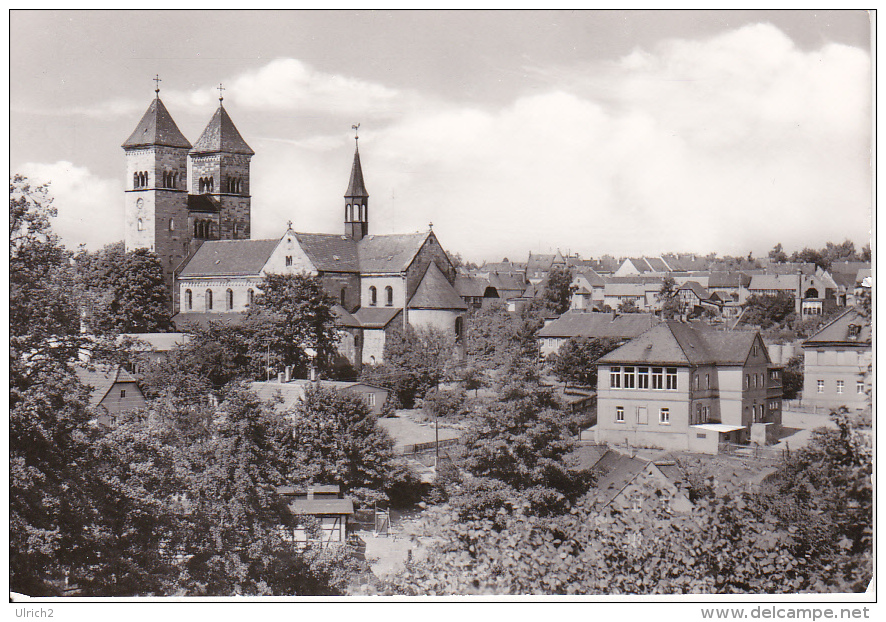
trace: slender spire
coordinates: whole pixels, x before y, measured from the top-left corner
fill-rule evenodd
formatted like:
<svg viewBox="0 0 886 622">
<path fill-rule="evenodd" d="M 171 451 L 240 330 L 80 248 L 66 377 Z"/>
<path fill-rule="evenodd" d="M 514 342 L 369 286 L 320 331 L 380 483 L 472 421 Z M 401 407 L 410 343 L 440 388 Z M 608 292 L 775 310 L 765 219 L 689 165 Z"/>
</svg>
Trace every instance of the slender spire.
<svg viewBox="0 0 886 622">
<path fill-rule="evenodd" d="M 159 97 L 159 89 L 155 89 L 156 97 L 151 102 L 136 128 L 122 146 L 124 149 L 155 145 L 182 148 L 191 148 L 191 144 L 180 131 Z M 159 77 L 154 79 L 159 81 Z"/>
<path fill-rule="evenodd" d="M 355 154 L 348 186 L 345 197 L 350 198 L 358 197 L 367 198 L 369 195 L 364 182 L 358 146 L 358 138 L 357 132 L 359 124 L 351 126 L 355 131 Z"/>
<path fill-rule="evenodd" d="M 255 154 L 242 137 L 222 104 L 223 97 L 219 97 L 220 104 L 214 115 L 194 145 L 192 153 L 215 153 L 220 152 L 242 154 L 251 156 Z"/>
</svg>

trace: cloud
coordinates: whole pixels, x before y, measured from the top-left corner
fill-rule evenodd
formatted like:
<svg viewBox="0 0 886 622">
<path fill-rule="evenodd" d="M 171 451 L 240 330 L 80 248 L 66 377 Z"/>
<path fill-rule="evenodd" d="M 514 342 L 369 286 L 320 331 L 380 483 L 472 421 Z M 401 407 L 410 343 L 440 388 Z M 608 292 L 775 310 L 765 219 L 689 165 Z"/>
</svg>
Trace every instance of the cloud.
<svg viewBox="0 0 886 622">
<path fill-rule="evenodd" d="M 53 219 L 52 226 L 54 231 L 69 249 L 74 250 L 81 243 L 93 250 L 123 239 L 123 191 L 122 182 L 104 179 L 92 174 L 86 167 L 78 167 L 66 160 L 53 163 L 26 163 L 16 171 L 29 178 L 32 183 L 50 183 L 49 193 L 54 199 L 53 205 L 57 211 L 57 217 Z"/>
<path fill-rule="evenodd" d="M 371 228 L 377 233 L 425 228 L 430 219 L 444 244 L 468 257 L 497 257 L 558 248 L 592 256 L 610 252 L 617 255 L 676 251 L 762 254 L 780 241 L 789 249 L 849 238 L 860 244 L 868 239 L 871 216 L 870 58 L 858 49 L 831 44 L 806 53 L 772 25 L 752 25 L 705 40 L 671 40 L 652 50 L 638 49 L 616 62 L 560 73 L 545 91 L 523 96 L 500 108 L 445 104 L 429 105 L 361 135 L 361 152 L 371 199 Z M 325 224 L 340 227 L 340 198 L 351 164 L 345 149 L 321 157 L 304 148 L 277 151 L 262 163 L 268 175 L 260 185 L 268 212 L 292 218 L 302 230 Z M 303 181 L 290 187 L 279 182 L 303 174 Z"/>
</svg>

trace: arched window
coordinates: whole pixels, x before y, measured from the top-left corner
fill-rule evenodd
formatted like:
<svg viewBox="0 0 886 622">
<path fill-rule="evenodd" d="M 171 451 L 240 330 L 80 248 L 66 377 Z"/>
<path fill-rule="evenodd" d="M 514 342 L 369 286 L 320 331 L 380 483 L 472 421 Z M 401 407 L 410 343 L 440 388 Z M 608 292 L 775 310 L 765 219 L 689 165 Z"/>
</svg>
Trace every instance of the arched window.
<svg viewBox="0 0 886 622">
<path fill-rule="evenodd" d="M 178 174 L 174 172 L 174 173 L 171 174 L 171 186 L 172 188 L 176 188 L 177 186 Z"/>
<path fill-rule="evenodd" d="M 386 286 L 385 290 L 386 296 L 386 306 L 393 306 L 393 290 L 391 286 Z"/>
<path fill-rule="evenodd" d="M 345 307 L 346 295 L 346 288 L 342 288 L 340 291 L 340 302 L 341 306 Z"/>
<path fill-rule="evenodd" d="M 174 220 L 175 219 L 171 218 L 169 220 L 169 231 L 174 231 L 175 229 L 175 225 Z"/>
<path fill-rule="evenodd" d="M 455 327 L 454 325 L 455 331 L 456 339 L 461 339 L 463 331 L 463 317 L 456 317 L 455 322 Z"/>
<path fill-rule="evenodd" d="M 208 188 L 211 193 L 214 189 L 214 178 L 212 177 L 210 177 L 208 181 Z"/>
<path fill-rule="evenodd" d="M 229 311 L 233 309 L 233 292 L 231 289 L 227 289 L 226 292 L 226 310 L 230 310 Z"/>
<path fill-rule="evenodd" d="M 247 306 L 251 307 L 253 303 L 254 295 L 254 290 L 251 288 L 247 290 Z"/>
<path fill-rule="evenodd" d="M 139 179 L 139 175 L 136 171 L 134 174 L 133 172 L 133 188 L 139 188 L 140 186 Z"/>
<path fill-rule="evenodd" d="M 189 288 L 185 292 L 185 302 L 186 308 L 187 310 L 191 310 L 193 306 L 192 292 Z"/>
<path fill-rule="evenodd" d="M 143 231 L 144 229 L 144 224 L 143 219 L 139 218 L 137 221 L 137 230 L 139 231 Z"/>
<path fill-rule="evenodd" d="M 375 287 L 371 286 L 369 289 L 370 302 L 370 306 L 376 306 L 377 304 L 377 292 Z"/>
<path fill-rule="evenodd" d="M 353 220 L 352 215 L 352 208 L 351 204 L 347 204 L 346 207 L 346 220 L 347 222 L 351 222 Z"/>
<path fill-rule="evenodd" d="M 194 232 L 193 234 L 195 238 L 199 238 L 200 236 L 200 221 L 195 219 L 194 224 Z"/>
<path fill-rule="evenodd" d="M 212 290 L 207 289 L 205 295 L 205 311 L 211 311 L 213 308 L 213 297 Z"/>
</svg>

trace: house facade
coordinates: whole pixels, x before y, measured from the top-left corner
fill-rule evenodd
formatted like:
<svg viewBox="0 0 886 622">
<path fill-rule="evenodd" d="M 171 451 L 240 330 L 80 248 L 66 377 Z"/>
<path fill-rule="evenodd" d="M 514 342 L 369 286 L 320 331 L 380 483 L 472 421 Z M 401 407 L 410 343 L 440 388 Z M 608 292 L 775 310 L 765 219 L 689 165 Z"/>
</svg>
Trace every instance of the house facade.
<svg viewBox="0 0 886 622">
<path fill-rule="evenodd" d="M 97 364 L 90 366 L 77 366 L 74 370 L 78 380 L 90 390 L 89 403 L 96 414 L 97 423 L 104 426 L 112 426 L 116 424 L 120 414 L 129 411 L 145 408 L 148 404 L 135 378 L 120 366 L 110 366 Z"/>
<path fill-rule="evenodd" d="M 592 339 L 607 338 L 624 341 L 634 338 L 658 323 L 659 319 L 652 314 L 634 313 L 619 315 L 615 313 L 603 313 L 568 311 L 541 328 L 536 334 L 540 352 L 543 357 L 558 353 L 561 346 L 571 338 L 579 337 Z"/>
<path fill-rule="evenodd" d="M 744 442 L 772 426 L 768 433 L 770 438 L 781 424 L 781 369 L 772 365 L 760 333 L 715 331 L 704 326 L 666 320 L 600 359 L 598 363 L 598 415 L 594 438 L 599 442 L 682 450 L 711 451 L 710 435 L 716 436 L 717 441 Z M 754 426 L 765 426 L 755 431 Z"/>
<path fill-rule="evenodd" d="M 849 308 L 803 343 L 804 363 L 804 384 L 802 398 L 803 404 L 819 409 L 834 410 L 844 406 L 852 410 L 862 410 L 872 405 L 872 332 L 870 320 L 854 309 Z"/>
</svg>

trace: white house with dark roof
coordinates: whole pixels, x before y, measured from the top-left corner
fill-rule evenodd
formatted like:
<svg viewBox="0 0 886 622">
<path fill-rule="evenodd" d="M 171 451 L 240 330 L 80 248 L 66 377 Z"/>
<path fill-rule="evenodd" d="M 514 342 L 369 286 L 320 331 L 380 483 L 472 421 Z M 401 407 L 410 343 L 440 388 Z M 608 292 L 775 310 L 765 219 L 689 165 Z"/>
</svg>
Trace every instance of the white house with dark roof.
<svg viewBox="0 0 886 622">
<path fill-rule="evenodd" d="M 804 383 L 802 401 L 804 405 L 827 410 L 837 409 L 842 406 L 858 410 L 871 406 L 872 402 L 872 330 L 870 320 L 851 307 L 845 311 L 803 342 L 804 362 Z"/>
<path fill-rule="evenodd" d="M 675 321 L 666 321 L 652 328 L 598 360 L 598 414 L 594 434 L 598 442 L 716 453 L 720 441 L 742 442 L 752 439 L 762 442 L 772 439 L 781 424 L 782 385 L 780 368 L 771 364 L 766 347 L 758 332 L 716 331 L 704 326 Z"/>
</svg>

